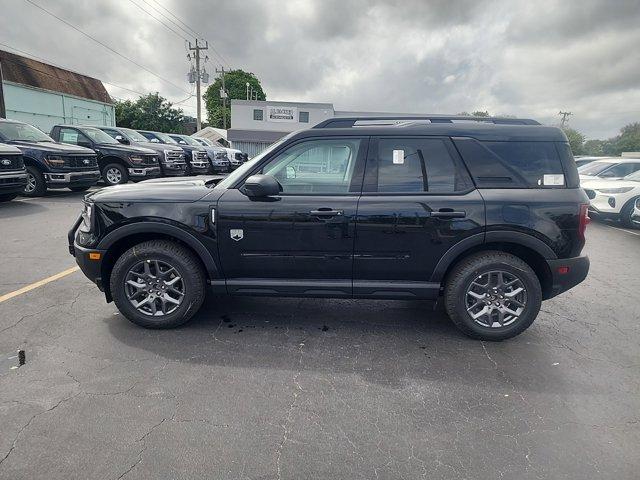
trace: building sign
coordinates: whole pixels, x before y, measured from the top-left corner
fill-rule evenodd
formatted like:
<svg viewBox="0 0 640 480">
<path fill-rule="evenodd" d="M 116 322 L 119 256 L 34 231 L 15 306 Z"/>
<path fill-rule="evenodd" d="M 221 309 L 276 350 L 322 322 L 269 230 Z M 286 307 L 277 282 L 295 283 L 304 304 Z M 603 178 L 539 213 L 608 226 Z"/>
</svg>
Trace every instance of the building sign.
<svg viewBox="0 0 640 480">
<path fill-rule="evenodd" d="M 272 122 L 297 122 L 297 107 L 271 106 L 267 106 L 267 115 L 266 120 Z"/>
</svg>

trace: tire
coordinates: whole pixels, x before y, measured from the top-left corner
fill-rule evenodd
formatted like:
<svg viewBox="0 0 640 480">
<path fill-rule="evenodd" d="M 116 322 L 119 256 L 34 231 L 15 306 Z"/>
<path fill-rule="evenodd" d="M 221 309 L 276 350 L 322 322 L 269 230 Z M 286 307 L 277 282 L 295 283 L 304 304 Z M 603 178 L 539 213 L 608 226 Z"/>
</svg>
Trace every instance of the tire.
<svg viewBox="0 0 640 480">
<path fill-rule="evenodd" d="M 74 187 L 69 187 L 69 189 L 73 192 L 82 192 L 86 191 L 91 187 L 89 186 L 78 186 Z"/>
<path fill-rule="evenodd" d="M 623 225 L 628 228 L 635 229 L 640 229 L 640 224 L 632 221 L 631 216 L 633 212 L 634 208 L 634 204 L 638 197 L 635 197 L 626 203 L 622 209 L 620 213 L 620 220 Z"/>
<path fill-rule="evenodd" d="M 154 329 L 174 328 L 187 322 L 200 309 L 205 297 L 205 276 L 200 263 L 193 253 L 175 242 L 163 240 L 153 240 L 136 245 L 123 253 L 115 264 L 110 277 L 110 288 L 113 299 L 120 312 L 133 323 L 142 327 Z M 159 297 L 137 309 L 127 295 L 135 288 L 126 283 L 133 278 L 135 283 L 146 282 L 131 271 L 140 271 L 140 264 L 145 270 L 148 266 L 151 275 L 157 274 L 157 265 L 167 265 L 173 268 L 181 280 L 172 285 L 184 293 L 180 303 L 177 307 L 172 303 L 166 302 L 169 306 L 166 313 L 153 315 L 149 312 L 163 306 L 164 301 Z M 140 295 L 134 296 L 134 301 L 142 303 L 149 295 L 142 291 Z M 175 277 L 162 280 L 169 283 L 151 287 L 160 289 L 175 281 Z M 155 290 L 167 296 L 171 291 Z M 154 280 L 145 280 L 152 283 Z"/>
<path fill-rule="evenodd" d="M 46 192 L 47 189 L 45 179 L 40 170 L 33 166 L 27 165 L 26 169 L 28 177 L 27 178 L 27 184 L 23 190 L 22 195 L 29 197 L 43 196 Z"/>
<path fill-rule="evenodd" d="M 499 341 L 514 337 L 528 328 L 536 318 L 541 307 L 542 293 L 539 279 L 528 264 L 516 256 L 501 251 L 487 251 L 474 254 L 462 260 L 455 266 L 447 277 L 445 286 L 444 301 L 446 312 L 458 329 L 471 338 L 490 341 Z M 478 301 L 475 296 L 483 289 L 475 286 L 476 282 L 490 284 L 491 279 L 501 278 L 496 273 L 501 272 L 504 279 L 516 279 L 520 282 L 504 289 L 499 288 L 497 293 L 491 289 L 488 294 L 481 293 L 485 298 Z M 488 310 L 491 317 L 484 316 L 475 321 L 467 309 L 474 306 L 474 302 L 478 302 L 471 312 L 478 314 L 485 308 L 494 310 Z M 515 312 L 521 308 L 514 302 L 518 301 L 525 305 L 519 315 L 513 316 L 504 313 L 503 308 L 508 308 Z M 516 288 L 524 288 L 524 293 L 512 295 Z M 489 302 L 490 306 L 486 306 L 487 299 L 497 300 Z M 494 320 L 503 317 L 501 322 Z M 468 293 L 470 289 L 474 289 L 473 293 Z M 512 300 L 508 298 L 511 294 Z"/>
<path fill-rule="evenodd" d="M 5 202 L 10 201 L 14 199 L 18 196 L 17 192 L 16 194 L 0 194 L 0 202 Z"/>
<path fill-rule="evenodd" d="M 105 166 L 102 170 L 101 174 L 102 178 L 106 185 L 111 186 L 121 184 L 125 184 L 129 181 L 129 177 L 128 170 L 122 165 L 118 163 L 110 163 Z"/>
</svg>

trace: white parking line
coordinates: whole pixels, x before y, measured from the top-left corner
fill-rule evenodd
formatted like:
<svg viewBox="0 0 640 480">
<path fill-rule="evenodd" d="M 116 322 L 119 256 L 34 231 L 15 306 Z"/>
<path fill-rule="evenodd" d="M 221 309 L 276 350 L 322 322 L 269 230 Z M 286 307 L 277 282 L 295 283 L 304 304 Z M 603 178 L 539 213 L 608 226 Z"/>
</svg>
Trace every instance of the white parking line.
<svg viewBox="0 0 640 480">
<path fill-rule="evenodd" d="M 640 232 L 636 232 L 632 231 L 606 224 L 602 224 L 608 227 L 616 230 L 623 231 L 623 232 L 637 236 L 640 236 Z"/>
</svg>

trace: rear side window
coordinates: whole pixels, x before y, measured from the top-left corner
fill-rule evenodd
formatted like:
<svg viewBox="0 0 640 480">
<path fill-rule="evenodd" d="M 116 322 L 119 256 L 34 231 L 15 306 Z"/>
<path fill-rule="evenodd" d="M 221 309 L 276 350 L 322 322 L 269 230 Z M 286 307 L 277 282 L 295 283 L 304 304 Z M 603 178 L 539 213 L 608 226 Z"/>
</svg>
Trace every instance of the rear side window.
<svg viewBox="0 0 640 480">
<path fill-rule="evenodd" d="M 480 142 L 473 139 L 456 139 L 455 143 L 458 148 L 478 187 L 491 188 L 561 188 L 566 186 L 566 181 L 562 164 L 555 142 L 492 142 L 488 141 Z"/>
<path fill-rule="evenodd" d="M 463 166 L 458 164 L 443 139 L 431 138 L 381 138 L 378 143 L 377 166 L 377 191 L 383 193 L 451 193 L 468 190 L 471 186 L 471 182 Z"/>
</svg>

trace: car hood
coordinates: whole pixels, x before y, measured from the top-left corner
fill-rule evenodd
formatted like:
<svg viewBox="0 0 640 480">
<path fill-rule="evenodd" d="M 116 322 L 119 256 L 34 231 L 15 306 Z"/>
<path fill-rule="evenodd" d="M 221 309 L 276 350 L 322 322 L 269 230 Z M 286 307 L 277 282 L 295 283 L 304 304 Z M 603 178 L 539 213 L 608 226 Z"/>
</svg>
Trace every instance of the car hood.
<svg viewBox="0 0 640 480">
<path fill-rule="evenodd" d="M 199 200 L 212 192 L 212 188 L 206 187 L 206 182 L 195 177 L 191 179 L 184 179 L 184 181 L 168 182 L 142 182 L 135 184 L 130 184 L 118 185 L 104 188 L 96 192 L 87 195 L 85 198 L 91 201 L 103 203 L 120 203 L 124 202 L 129 203 L 185 203 L 194 202 Z"/>
<path fill-rule="evenodd" d="M 87 154 L 96 155 L 93 150 L 83 147 L 63 143 L 53 142 L 37 142 L 15 141 L 11 143 L 16 146 L 34 150 L 64 154 Z"/>
<path fill-rule="evenodd" d="M 607 188 L 620 188 L 625 187 L 640 188 L 640 182 L 627 180 L 622 180 L 602 179 L 596 178 L 589 180 L 583 180 L 581 183 L 581 187 L 587 189 L 591 189 L 593 190 Z M 587 178 L 593 178 L 592 176 Z"/>
<path fill-rule="evenodd" d="M 155 150 L 138 146 L 118 144 L 106 143 L 98 144 L 97 143 L 97 147 L 102 149 L 134 154 L 136 153 L 148 155 L 152 154 L 156 154 Z"/>
<path fill-rule="evenodd" d="M 141 147 L 153 150 L 154 151 L 172 150 L 175 151 L 183 152 L 183 149 L 176 145 L 165 144 L 146 142 L 136 142 L 135 145 Z"/>
</svg>

